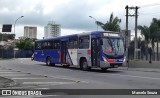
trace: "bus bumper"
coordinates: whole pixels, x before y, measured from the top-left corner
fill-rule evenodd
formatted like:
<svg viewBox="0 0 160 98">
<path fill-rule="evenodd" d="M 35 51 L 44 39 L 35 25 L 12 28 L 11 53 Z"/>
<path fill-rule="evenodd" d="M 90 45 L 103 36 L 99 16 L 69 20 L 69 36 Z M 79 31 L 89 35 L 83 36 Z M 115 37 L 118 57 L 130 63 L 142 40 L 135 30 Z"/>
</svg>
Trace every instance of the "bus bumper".
<svg viewBox="0 0 160 98">
<path fill-rule="evenodd" d="M 114 68 L 123 67 L 121 66 L 125 67 L 127 65 L 126 62 L 116 62 L 112 63 L 101 61 L 100 63 L 100 67 L 103 68 Z"/>
</svg>

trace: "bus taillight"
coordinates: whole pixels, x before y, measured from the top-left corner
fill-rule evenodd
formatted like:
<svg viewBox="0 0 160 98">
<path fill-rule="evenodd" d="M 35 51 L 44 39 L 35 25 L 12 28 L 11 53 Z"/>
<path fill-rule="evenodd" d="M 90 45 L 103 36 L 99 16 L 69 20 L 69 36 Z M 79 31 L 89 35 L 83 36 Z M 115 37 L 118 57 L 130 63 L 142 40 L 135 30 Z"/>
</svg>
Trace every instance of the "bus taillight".
<svg viewBox="0 0 160 98">
<path fill-rule="evenodd" d="M 91 50 L 88 50 L 87 53 L 89 56 L 91 54 Z"/>
<path fill-rule="evenodd" d="M 115 59 L 107 59 L 108 62 L 115 62 Z"/>
</svg>

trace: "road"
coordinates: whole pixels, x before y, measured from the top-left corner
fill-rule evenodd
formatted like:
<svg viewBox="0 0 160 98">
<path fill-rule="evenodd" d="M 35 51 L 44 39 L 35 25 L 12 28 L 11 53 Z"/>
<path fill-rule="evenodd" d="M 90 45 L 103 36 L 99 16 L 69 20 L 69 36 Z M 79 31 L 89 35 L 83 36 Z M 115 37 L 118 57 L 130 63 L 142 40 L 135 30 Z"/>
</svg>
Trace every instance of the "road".
<svg viewBox="0 0 160 98">
<path fill-rule="evenodd" d="M 24 58 L 22 59 L 2 60 L 0 62 L 0 76 L 6 77 L 14 80 L 17 81 L 18 85 L 11 88 L 16 89 L 32 88 L 43 89 L 159 89 L 160 87 L 160 73 L 152 72 L 131 71 L 125 70 L 119 70 L 109 69 L 109 70 L 105 72 L 101 72 L 101 70 L 99 69 L 93 69 L 90 71 L 83 71 L 78 68 L 73 67 L 67 68 L 62 67 L 59 65 L 52 67 L 54 66 L 47 66 L 43 63 L 34 61 L 32 61 L 29 59 Z M 84 98 L 91 98 L 96 97 L 94 98 L 100 97 L 98 96 L 85 96 L 79 95 L 75 97 Z M 158 98 L 160 97 L 156 95 L 150 96 L 141 96 L 141 98 L 148 98 L 152 97 L 154 98 Z M 138 96 L 128 96 L 126 95 L 121 97 L 125 97 L 127 98 L 130 97 L 139 98 L 139 94 Z M 76 96 L 70 96 L 66 98 L 73 98 Z M 113 95 L 109 97 L 112 98 L 117 97 Z M 42 96 L 45 97 L 50 97 L 52 98 L 54 96 Z M 106 98 L 106 96 L 99 96 L 101 97 Z M 63 96 L 56 96 L 61 98 Z"/>
</svg>

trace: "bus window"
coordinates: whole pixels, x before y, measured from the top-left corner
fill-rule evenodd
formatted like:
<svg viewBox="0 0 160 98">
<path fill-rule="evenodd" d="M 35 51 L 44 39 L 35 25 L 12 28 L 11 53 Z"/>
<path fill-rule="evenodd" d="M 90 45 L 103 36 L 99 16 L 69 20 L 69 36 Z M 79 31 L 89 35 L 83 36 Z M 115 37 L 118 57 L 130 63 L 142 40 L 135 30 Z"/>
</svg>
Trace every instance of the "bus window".
<svg viewBox="0 0 160 98">
<path fill-rule="evenodd" d="M 47 42 L 43 42 L 42 45 L 42 49 L 47 49 Z"/>
<path fill-rule="evenodd" d="M 69 42 L 68 48 L 71 49 L 77 49 L 78 47 L 78 39 L 70 39 Z"/>
<path fill-rule="evenodd" d="M 73 49 L 73 40 L 70 40 L 69 43 L 68 47 L 69 49 Z"/>
<path fill-rule="evenodd" d="M 41 43 L 40 42 L 36 42 L 35 45 L 35 50 L 41 50 Z"/>
<path fill-rule="evenodd" d="M 73 43 L 74 45 L 74 49 L 77 49 L 78 47 L 78 41 L 76 40 L 75 39 Z"/>
<path fill-rule="evenodd" d="M 84 37 L 80 37 L 79 40 L 79 48 L 81 49 L 85 49 L 89 48 L 89 36 L 82 36 Z"/>
<path fill-rule="evenodd" d="M 52 49 L 53 47 L 52 43 L 53 44 L 51 41 L 48 41 L 48 46 L 47 44 L 48 48 L 48 49 Z"/>
<path fill-rule="evenodd" d="M 54 49 L 60 49 L 60 41 L 54 41 L 53 46 Z"/>
</svg>

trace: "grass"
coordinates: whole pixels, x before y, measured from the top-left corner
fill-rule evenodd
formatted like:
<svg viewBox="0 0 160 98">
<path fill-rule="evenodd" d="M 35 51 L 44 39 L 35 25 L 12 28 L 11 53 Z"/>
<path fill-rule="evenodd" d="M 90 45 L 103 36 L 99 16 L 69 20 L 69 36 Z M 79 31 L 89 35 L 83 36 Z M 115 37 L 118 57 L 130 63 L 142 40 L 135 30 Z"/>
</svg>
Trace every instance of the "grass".
<svg viewBox="0 0 160 98">
<path fill-rule="evenodd" d="M 6 60 L 11 59 L 13 58 L 0 58 L 0 60 Z"/>
</svg>

